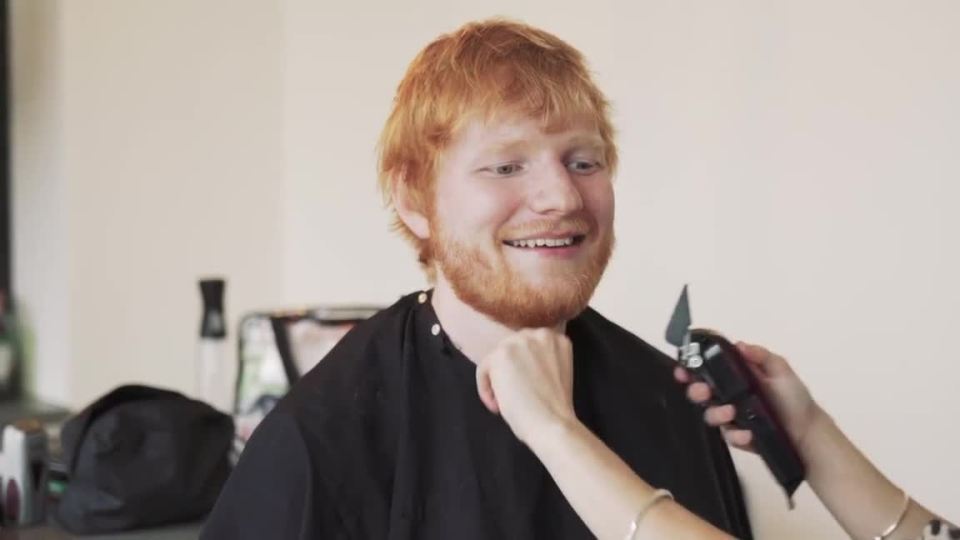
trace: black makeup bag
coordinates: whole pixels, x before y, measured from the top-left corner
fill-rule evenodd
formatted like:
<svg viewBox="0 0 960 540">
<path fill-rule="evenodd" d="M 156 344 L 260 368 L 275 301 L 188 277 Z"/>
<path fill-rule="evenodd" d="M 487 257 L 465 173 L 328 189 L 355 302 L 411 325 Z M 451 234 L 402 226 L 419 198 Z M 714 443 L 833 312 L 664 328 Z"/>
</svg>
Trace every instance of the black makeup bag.
<svg viewBox="0 0 960 540">
<path fill-rule="evenodd" d="M 117 388 L 96 401 L 66 423 L 61 430 L 62 459 L 68 475 L 66 486 L 54 511 L 56 520 L 62 527 L 76 534 L 105 533 L 200 519 L 211 510 L 231 469 L 228 455 L 234 435 L 233 419 L 205 403 L 188 398 L 176 392 L 143 386 L 130 385 Z"/>
</svg>

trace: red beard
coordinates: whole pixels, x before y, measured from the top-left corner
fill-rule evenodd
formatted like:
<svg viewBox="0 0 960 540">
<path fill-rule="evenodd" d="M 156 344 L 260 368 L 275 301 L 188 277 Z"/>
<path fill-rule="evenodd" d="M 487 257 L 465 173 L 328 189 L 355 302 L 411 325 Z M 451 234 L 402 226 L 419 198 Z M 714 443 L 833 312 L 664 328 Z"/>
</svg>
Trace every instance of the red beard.
<svg viewBox="0 0 960 540">
<path fill-rule="evenodd" d="M 495 257 L 446 233 L 441 227 L 435 227 L 429 242 L 436 263 L 460 300 L 489 317 L 511 328 L 530 328 L 551 327 L 574 318 L 586 308 L 612 254 L 614 243 L 612 234 L 599 240 L 600 244 L 593 246 L 583 244 L 581 248 L 594 250 L 587 261 L 580 263 L 576 270 L 562 270 L 543 276 L 539 283 L 531 283 L 509 265 L 503 253 L 498 251 Z M 594 223 L 589 229 L 593 234 L 598 230 Z M 515 249 L 500 244 L 500 249 Z M 561 230 L 557 225 L 553 230 Z"/>
</svg>

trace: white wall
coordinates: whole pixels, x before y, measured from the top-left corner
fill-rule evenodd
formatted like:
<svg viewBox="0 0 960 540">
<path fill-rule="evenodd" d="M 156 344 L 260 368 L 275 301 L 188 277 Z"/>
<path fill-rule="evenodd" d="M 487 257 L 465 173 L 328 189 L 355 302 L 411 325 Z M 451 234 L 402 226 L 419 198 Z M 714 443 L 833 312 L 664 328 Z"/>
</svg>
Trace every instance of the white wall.
<svg viewBox="0 0 960 540">
<path fill-rule="evenodd" d="M 65 400 L 71 384 L 71 366 L 70 315 L 68 203 L 63 141 L 62 42 L 60 18 L 57 6 L 49 1 L 28 3 L 9 2 L 11 61 L 12 126 L 10 132 L 12 142 L 11 165 L 13 284 L 20 316 L 27 322 L 26 342 L 34 358 L 44 358 L 27 364 L 27 388 L 37 388 L 44 397 L 58 401 Z"/>
<path fill-rule="evenodd" d="M 960 256 L 955 249 L 960 219 L 954 208 L 959 196 L 960 144 L 960 44 L 954 39 L 960 11 L 957 2 L 781 3 L 773 6 L 756 2 L 733 9 L 730 4 L 691 5 L 682 3 L 658 11 L 641 6 L 619 20 L 638 22 L 633 35 L 619 30 L 618 69 L 632 73 L 620 81 L 614 95 L 622 114 L 624 165 L 619 188 L 621 238 L 633 231 L 629 250 L 622 248 L 596 304 L 644 335 L 657 338 L 682 280 L 692 281 L 696 321 L 775 348 L 788 356 L 827 408 L 882 469 L 919 499 L 952 516 L 960 515 L 957 418 L 960 396 L 951 381 L 960 371 L 951 344 L 960 320 Z M 766 538 L 840 538 L 807 491 L 798 510 L 782 520 L 781 501 L 758 464 L 740 459 L 757 499 L 755 517 Z M 701 241 L 717 247 L 696 251 L 685 247 Z M 643 309 L 627 304 L 632 296 Z"/>
<path fill-rule="evenodd" d="M 82 2 L 13 0 L 11 14 L 14 30 L 13 165 L 16 290 L 34 337 L 35 392 L 45 399 L 78 407 L 122 382 L 144 381 L 185 390 L 192 390 L 195 337 L 198 333 L 200 304 L 196 278 L 212 273 L 228 277 L 227 310 L 234 317 L 255 307 L 275 305 L 280 297 L 282 270 L 279 214 L 282 188 L 281 69 L 282 42 L 280 6 L 269 2 L 222 0 L 201 2 L 104 0 Z"/>
<path fill-rule="evenodd" d="M 960 324 L 960 259 L 953 247 L 960 220 L 953 208 L 958 196 L 960 121 L 960 44 L 953 35 L 960 22 L 960 5 L 953 0 L 913 2 L 703 2 L 496 0 L 484 3 L 420 0 L 416 2 L 226 1 L 189 2 L 13 0 L 16 58 L 40 59 L 15 68 L 15 159 L 17 284 L 35 326 L 39 393 L 77 405 L 118 382 L 135 378 L 187 389 L 198 307 L 193 279 L 203 272 L 226 272 L 231 278 L 228 310 L 235 316 L 254 306 L 358 301 L 384 303 L 423 285 L 411 251 L 389 231 L 375 186 L 375 141 L 406 63 L 432 38 L 471 19 L 504 14 L 551 30 L 585 52 L 615 106 L 623 161 L 617 187 L 619 248 L 593 305 L 665 350 L 663 327 L 683 282 L 691 282 L 695 321 L 784 352 L 843 427 L 890 476 L 923 502 L 957 520 L 960 511 L 957 415 L 960 366 L 950 338 Z M 839 538 L 843 536 L 805 487 L 790 514 L 766 471 L 751 456 L 737 455 L 751 501 L 758 538 Z M 19 31 L 24 20 L 39 31 Z"/>
</svg>

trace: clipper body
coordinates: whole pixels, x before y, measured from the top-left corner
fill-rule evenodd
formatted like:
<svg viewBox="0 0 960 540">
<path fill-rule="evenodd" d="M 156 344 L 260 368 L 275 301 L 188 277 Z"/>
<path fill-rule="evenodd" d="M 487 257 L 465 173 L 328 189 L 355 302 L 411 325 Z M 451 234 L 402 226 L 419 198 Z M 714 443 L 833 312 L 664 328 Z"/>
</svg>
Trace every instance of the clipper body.
<svg viewBox="0 0 960 540">
<path fill-rule="evenodd" d="M 714 404 L 733 404 L 736 410 L 736 416 L 733 423 L 739 428 L 751 431 L 753 435 L 752 445 L 787 494 L 789 506 L 793 507 L 792 496 L 805 477 L 806 472 L 804 464 L 754 373 L 736 347 L 720 334 L 706 329 L 691 328 L 691 319 L 687 289 L 685 285 L 668 326 L 666 336 L 667 341 L 677 347 L 679 363 L 710 386 Z"/>
<path fill-rule="evenodd" d="M 687 344 L 680 349 L 680 363 L 710 386 L 715 404 L 733 404 L 736 410 L 735 426 L 753 432 L 752 444 L 790 499 L 805 478 L 805 468 L 797 452 L 753 373 L 736 347 L 722 336 L 711 331 L 702 329 L 691 329 L 688 335 Z"/>
</svg>

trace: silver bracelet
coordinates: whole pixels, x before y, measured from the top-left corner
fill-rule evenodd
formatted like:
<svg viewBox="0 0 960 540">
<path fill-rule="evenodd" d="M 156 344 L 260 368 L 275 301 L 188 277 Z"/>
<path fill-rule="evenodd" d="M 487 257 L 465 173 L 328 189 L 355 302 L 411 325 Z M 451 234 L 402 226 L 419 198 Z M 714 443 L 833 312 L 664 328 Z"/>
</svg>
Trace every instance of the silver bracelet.
<svg viewBox="0 0 960 540">
<path fill-rule="evenodd" d="M 675 500 L 671 492 L 665 489 L 656 489 L 653 494 L 643 505 L 638 512 L 635 518 L 631 521 L 627 535 L 625 536 L 625 540 L 634 540 L 637 531 L 640 523 L 645 515 L 655 505 L 660 501 L 664 499 Z"/>
<path fill-rule="evenodd" d="M 908 509 L 910 505 L 911 499 L 907 493 L 903 491 L 904 499 L 902 507 L 895 521 L 880 533 L 880 535 L 873 537 L 873 540 L 884 540 L 898 528 L 902 523 L 906 515 Z"/>
</svg>

